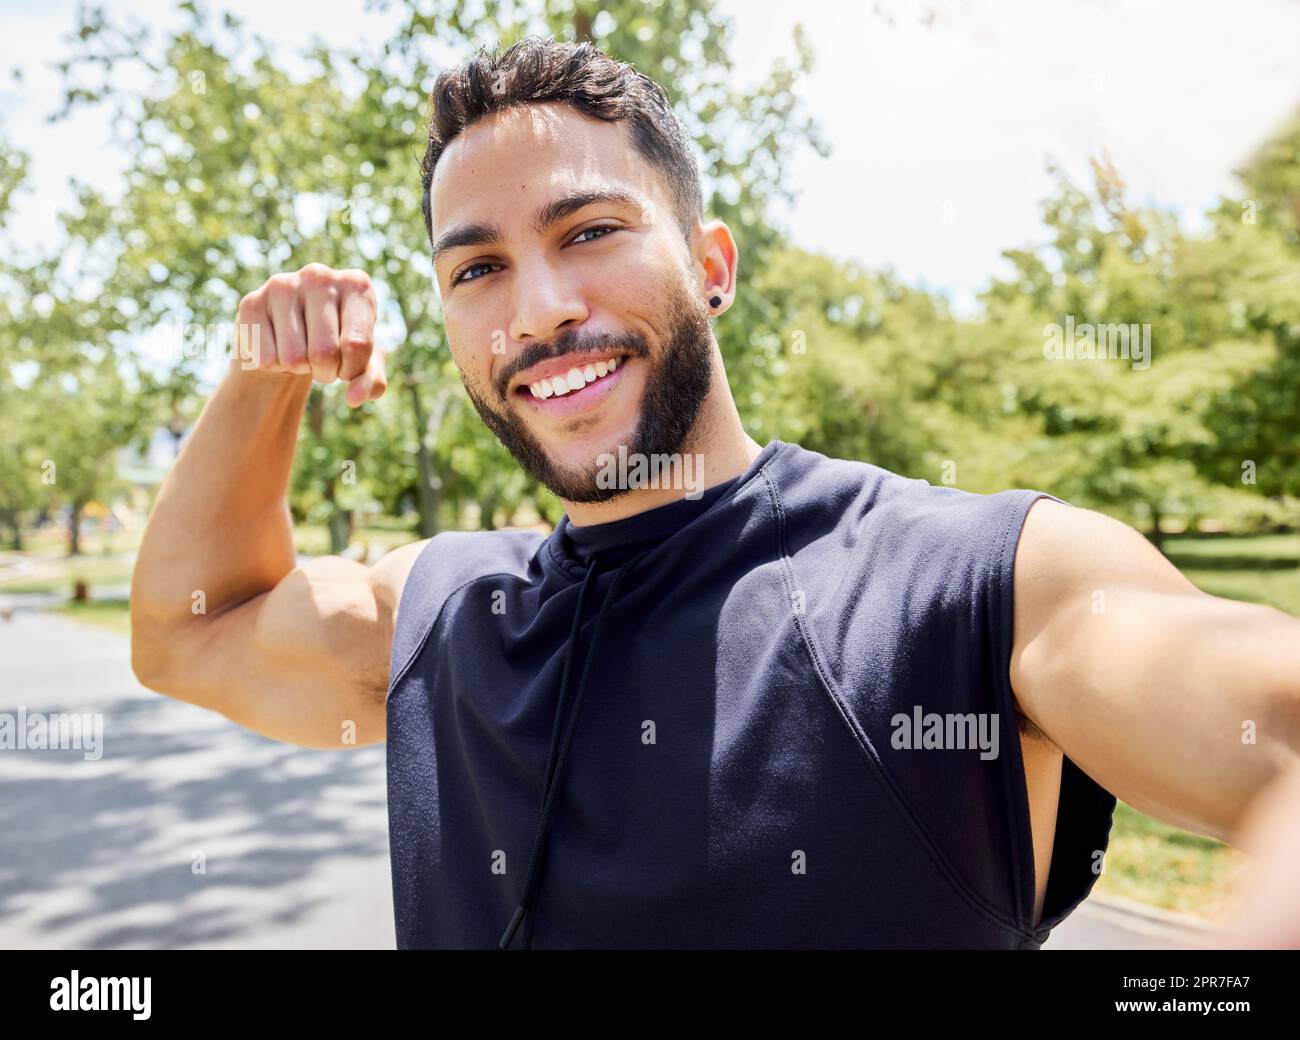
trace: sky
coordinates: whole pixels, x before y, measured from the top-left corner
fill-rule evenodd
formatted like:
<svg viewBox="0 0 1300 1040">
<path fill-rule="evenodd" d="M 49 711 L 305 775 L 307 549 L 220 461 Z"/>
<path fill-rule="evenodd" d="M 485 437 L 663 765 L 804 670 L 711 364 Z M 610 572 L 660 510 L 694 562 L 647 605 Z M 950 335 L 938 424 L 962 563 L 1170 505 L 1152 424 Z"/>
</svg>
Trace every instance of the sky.
<svg viewBox="0 0 1300 1040">
<path fill-rule="evenodd" d="M 779 56 L 793 63 L 792 26 L 803 23 L 817 63 L 798 91 L 832 149 L 827 159 L 806 148 L 791 157 L 789 171 L 799 202 L 780 217 L 797 245 L 895 272 L 907 282 L 945 293 L 960 312 L 972 309 L 978 291 L 1004 269 L 1000 251 L 1041 240 L 1040 202 L 1053 188 L 1045 166 L 1050 155 L 1079 182 L 1087 182 L 1089 157 L 1109 154 L 1128 184 L 1130 200 L 1177 211 L 1191 228 L 1220 195 L 1240 193 L 1232 173 L 1278 122 L 1300 107 L 1300 3 L 1289 0 L 993 0 L 984 3 L 838 0 L 721 0 L 719 7 L 734 17 L 733 53 L 739 82 L 758 82 Z M 58 103 L 57 77 L 48 65 L 66 51 L 62 40 L 75 23 L 76 0 L 0 0 L 0 131 L 33 155 L 35 193 L 22 199 L 12 233 L 21 241 L 53 241 L 52 213 L 70 199 L 65 183 L 71 174 L 112 191 L 125 159 L 108 147 L 108 128 L 91 112 L 59 126 L 44 121 Z M 339 45 L 382 39 L 395 14 L 365 10 L 364 0 L 222 0 L 209 6 L 237 13 L 288 53 L 304 48 L 313 34 Z M 179 22 L 172 0 L 133 0 L 130 10 L 158 28 Z M 21 84 L 7 75 L 16 65 L 24 70 Z"/>
</svg>

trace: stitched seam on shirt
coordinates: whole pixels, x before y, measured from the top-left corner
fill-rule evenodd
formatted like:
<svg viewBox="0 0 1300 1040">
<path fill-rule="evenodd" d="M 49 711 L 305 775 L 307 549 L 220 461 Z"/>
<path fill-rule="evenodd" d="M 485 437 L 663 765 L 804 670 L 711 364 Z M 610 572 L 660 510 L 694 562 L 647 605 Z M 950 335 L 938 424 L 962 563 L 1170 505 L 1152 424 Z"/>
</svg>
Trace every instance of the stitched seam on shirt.
<svg viewBox="0 0 1300 1040">
<path fill-rule="evenodd" d="M 843 701 L 823 662 L 815 641 L 801 614 L 794 612 L 795 623 L 811 658 L 820 683 L 872 766 L 875 774 L 893 800 L 897 809 L 914 832 L 954 891 L 974 909 L 994 923 L 1023 938 L 1033 938 L 1033 932 L 1027 932 L 984 901 L 953 868 L 896 786 L 892 778 L 881 762 L 873 745 Z M 792 592 L 797 588 L 792 562 L 786 552 L 784 512 L 775 483 L 764 470 L 764 475 L 776 517 L 777 552 L 782 565 L 782 581 L 786 584 L 787 600 L 793 601 Z"/>
<path fill-rule="evenodd" d="M 509 572 L 492 572 L 472 577 L 448 593 L 427 627 L 422 633 L 401 667 L 395 674 L 390 682 L 386 701 L 390 700 L 398 682 L 404 678 L 415 661 L 419 657 L 442 616 L 447 606 L 458 593 L 478 581 L 490 578 L 499 577 L 519 578 L 519 575 Z"/>
</svg>

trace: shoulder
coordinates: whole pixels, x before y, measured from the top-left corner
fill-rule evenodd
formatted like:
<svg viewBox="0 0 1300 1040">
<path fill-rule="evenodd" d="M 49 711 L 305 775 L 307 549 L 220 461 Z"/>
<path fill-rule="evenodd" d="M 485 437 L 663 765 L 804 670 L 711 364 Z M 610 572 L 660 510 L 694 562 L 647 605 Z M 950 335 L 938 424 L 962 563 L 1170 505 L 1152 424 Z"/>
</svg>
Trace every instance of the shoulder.
<svg viewBox="0 0 1300 1040">
<path fill-rule="evenodd" d="M 390 660 L 390 692 L 420 653 L 453 594 L 480 579 L 498 575 L 526 576 L 536 567 L 535 556 L 545 536 L 533 530 L 504 530 L 484 532 L 447 531 L 392 552 L 375 566 L 375 580 L 395 607 Z"/>
<path fill-rule="evenodd" d="M 904 478 L 869 463 L 831 457 L 788 442 L 777 455 L 762 469 L 774 488 L 783 510 L 789 514 L 797 515 L 810 509 L 825 513 L 840 513 L 853 511 L 855 504 L 864 509 L 884 492 L 908 481 Z"/>
<path fill-rule="evenodd" d="M 1032 504 L 1025 521 L 1016 560 L 1018 593 L 1094 585 L 1100 582 L 1116 582 L 1176 592 L 1188 591 L 1190 583 L 1167 558 L 1133 527 L 1096 511 L 1075 506 L 1053 499 L 1044 499 Z"/>
<path fill-rule="evenodd" d="M 392 550 L 377 562 L 371 570 L 371 579 L 377 595 L 386 598 L 400 614 L 400 605 L 418 596 L 438 603 L 456 589 L 480 577 L 497 574 L 525 574 L 544 536 L 532 530 L 469 531 L 448 531 Z"/>
<path fill-rule="evenodd" d="M 1129 525 L 1098 512 L 1047 498 L 1031 504 L 1015 556 L 1016 649 L 1024 648 L 1053 623 L 1069 626 L 1077 619 L 1107 610 L 1106 602 L 1124 589 L 1179 595 L 1204 595 L 1143 535 Z"/>
<path fill-rule="evenodd" d="M 1024 519 L 1036 500 L 1044 498 L 1045 492 L 1028 489 L 1011 489 L 985 495 L 906 476 L 869 463 L 833 458 L 792 445 L 781 457 L 775 475 L 784 518 L 798 545 L 821 535 L 857 552 L 866 551 L 878 559 L 910 560 L 915 564 L 949 565 L 955 556 L 966 560 L 972 567 L 992 569 L 1009 566 Z"/>
</svg>

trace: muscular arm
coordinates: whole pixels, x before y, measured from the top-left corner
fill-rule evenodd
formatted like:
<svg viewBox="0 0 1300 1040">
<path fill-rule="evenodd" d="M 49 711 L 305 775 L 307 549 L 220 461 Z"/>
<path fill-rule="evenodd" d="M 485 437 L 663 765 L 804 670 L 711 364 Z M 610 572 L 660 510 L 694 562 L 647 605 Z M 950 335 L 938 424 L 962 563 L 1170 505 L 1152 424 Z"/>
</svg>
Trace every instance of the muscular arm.
<svg viewBox="0 0 1300 1040">
<path fill-rule="evenodd" d="M 277 276 L 240 304 L 239 322 L 260 327 L 260 364 L 249 368 L 237 357 L 214 393 L 158 493 L 136 563 L 131 598 L 133 669 L 151 689 L 219 712 L 243 726 L 276 739 L 323 749 L 368 744 L 384 740 L 384 708 L 393 626 L 402 585 L 422 542 L 388 554 L 373 569 L 332 556 L 297 566 L 286 492 L 302 411 L 313 379 L 349 381 L 348 403 L 358 405 L 384 391 L 382 354 L 372 350 L 373 296 L 363 275 L 313 265 L 294 275 Z"/>
<path fill-rule="evenodd" d="M 1136 531 L 1101 514 L 1040 499 L 1028 513 L 1016 558 L 1014 639 L 1010 680 L 1021 708 L 1076 764 L 1116 796 L 1157 819 L 1227 841 L 1234 841 L 1249 804 L 1277 774 L 1300 758 L 1300 620 L 1268 607 L 1217 598 L 1201 592 Z"/>
</svg>

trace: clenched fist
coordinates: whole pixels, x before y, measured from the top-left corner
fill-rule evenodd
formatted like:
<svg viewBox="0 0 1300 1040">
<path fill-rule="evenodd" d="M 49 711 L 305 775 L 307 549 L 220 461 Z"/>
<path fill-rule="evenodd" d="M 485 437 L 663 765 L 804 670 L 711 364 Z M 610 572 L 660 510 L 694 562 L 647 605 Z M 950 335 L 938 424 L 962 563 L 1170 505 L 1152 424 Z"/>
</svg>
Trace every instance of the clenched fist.
<svg viewBox="0 0 1300 1040">
<path fill-rule="evenodd" d="M 380 397 L 387 387 L 384 353 L 374 345 L 376 302 L 369 276 L 361 270 L 337 270 L 315 262 L 294 273 L 278 273 L 240 301 L 238 310 L 241 350 L 258 372 L 310 375 L 316 381 L 327 383 L 337 380 L 347 382 L 346 401 L 352 407 Z"/>
</svg>

